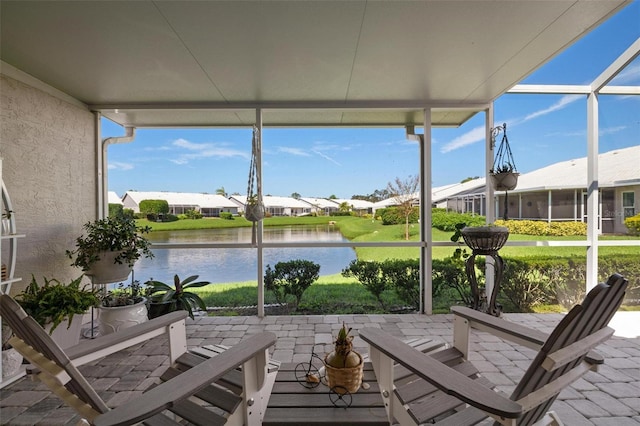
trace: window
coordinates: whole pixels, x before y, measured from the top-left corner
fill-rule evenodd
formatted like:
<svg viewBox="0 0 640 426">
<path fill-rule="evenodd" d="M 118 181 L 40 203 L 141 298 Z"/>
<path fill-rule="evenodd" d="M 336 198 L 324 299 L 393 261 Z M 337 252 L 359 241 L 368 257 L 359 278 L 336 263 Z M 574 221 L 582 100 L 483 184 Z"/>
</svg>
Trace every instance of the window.
<svg viewBox="0 0 640 426">
<path fill-rule="evenodd" d="M 630 217 L 635 215 L 635 192 L 622 192 L 622 199 L 623 217 L 625 218 Z"/>
</svg>

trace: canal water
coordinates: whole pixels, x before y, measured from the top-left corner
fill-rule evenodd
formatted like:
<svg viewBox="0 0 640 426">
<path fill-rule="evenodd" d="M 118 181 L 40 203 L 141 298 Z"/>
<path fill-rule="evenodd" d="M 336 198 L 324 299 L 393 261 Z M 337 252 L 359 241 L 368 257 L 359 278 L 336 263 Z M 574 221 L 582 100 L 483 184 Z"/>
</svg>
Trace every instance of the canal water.
<svg viewBox="0 0 640 426">
<path fill-rule="evenodd" d="M 177 274 L 182 278 L 192 275 L 199 275 L 199 280 L 205 280 L 214 283 L 221 283 L 256 280 L 257 268 L 256 249 L 217 248 L 215 249 L 160 249 L 152 250 L 155 256 L 151 259 L 141 258 L 134 268 L 135 279 L 143 282 L 151 278 L 171 284 L 173 276 Z M 264 264 L 273 266 L 278 262 L 299 259 L 309 260 L 320 264 L 320 275 L 328 275 L 338 273 L 356 258 L 355 251 L 348 247 L 328 248 L 324 247 L 314 248 L 301 248 L 274 248 L 264 249 Z M 153 232 L 149 237 L 150 242 L 175 243 L 200 242 L 230 242 L 247 243 L 251 242 L 251 228 L 227 228 L 215 229 Z M 298 225 L 300 226 L 264 227 L 264 242 L 348 242 L 335 227 L 328 225 Z"/>
</svg>

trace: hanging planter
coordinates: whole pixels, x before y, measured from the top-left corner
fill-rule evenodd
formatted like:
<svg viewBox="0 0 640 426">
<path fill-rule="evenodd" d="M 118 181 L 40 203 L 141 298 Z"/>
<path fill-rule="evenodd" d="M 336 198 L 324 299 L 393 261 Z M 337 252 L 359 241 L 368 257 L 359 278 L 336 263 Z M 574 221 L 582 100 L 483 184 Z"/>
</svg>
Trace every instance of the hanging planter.
<svg viewBox="0 0 640 426">
<path fill-rule="evenodd" d="M 491 130 L 492 144 L 492 149 L 495 145 L 495 138 L 500 131 L 503 131 L 503 136 L 495 156 L 492 168 L 490 170 L 490 180 L 495 191 L 505 191 L 505 197 L 503 219 L 508 220 L 508 191 L 516 188 L 519 175 L 516 168 L 515 163 L 506 132 L 506 122 L 502 125 L 496 127 Z"/>
<path fill-rule="evenodd" d="M 506 191 L 516 189 L 519 174 L 516 168 L 515 163 L 506 133 L 506 122 L 502 125 L 492 129 L 492 143 L 495 143 L 495 137 L 502 130 L 503 136 L 495 156 L 494 162 L 490 172 L 490 179 L 495 190 L 500 191 Z"/>
<path fill-rule="evenodd" d="M 253 223 L 252 230 L 252 244 L 255 245 L 257 241 L 257 223 L 265 217 L 265 208 L 262 198 L 261 175 L 258 169 L 261 145 L 260 142 L 260 130 L 254 125 L 253 130 L 252 149 L 252 153 L 249 174 L 246 204 L 244 205 L 245 218 Z"/>
</svg>

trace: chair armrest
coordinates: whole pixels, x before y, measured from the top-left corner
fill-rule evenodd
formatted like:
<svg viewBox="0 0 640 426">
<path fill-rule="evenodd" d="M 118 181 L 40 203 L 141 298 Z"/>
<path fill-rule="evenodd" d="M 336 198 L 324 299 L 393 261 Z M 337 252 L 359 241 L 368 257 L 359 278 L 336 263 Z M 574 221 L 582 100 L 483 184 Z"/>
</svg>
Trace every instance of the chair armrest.
<svg viewBox="0 0 640 426">
<path fill-rule="evenodd" d="M 466 319 L 472 328 L 487 332 L 513 342 L 535 350 L 539 350 L 548 338 L 548 334 L 519 324 L 502 319 L 465 307 L 456 306 L 451 308 L 452 314 Z M 600 364 L 604 363 L 603 356 L 591 350 L 586 356 L 587 361 L 596 364 Z"/>
<path fill-rule="evenodd" d="M 452 313 L 467 320 L 472 328 L 482 331 L 485 331 L 502 338 L 535 350 L 539 350 L 540 348 L 548 338 L 548 334 L 522 325 L 499 318 L 465 307 L 456 306 L 451 308 Z"/>
<path fill-rule="evenodd" d="M 483 386 L 479 383 L 437 361 L 430 356 L 412 348 L 408 345 L 378 329 L 370 328 L 365 328 L 359 331 L 360 337 L 369 344 L 371 348 L 379 351 L 397 362 L 442 391 L 486 412 L 505 418 L 516 418 L 522 414 L 522 407 L 517 403 Z"/>
<path fill-rule="evenodd" d="M 243 340 L 226 351 L 199 364 L 170 380 L 163 383 L 122 405 L 106 413 L 100 415 L 94 419 L 94 424 L 98 426 L 103 425 L 127 425 L 139 422 L 152 416 L 170 407 L 174 402 L 182 400 L 194 394 L 209 385 L 230 370 L 262 353 L 276 343 L 276 335 L 270 332 L 263 332 Z"/>
<path fill-rule="evenodd" d="M 77 345 L 65 349 L 65 352 L 75 366 L 82 365 L 142 342 L 163 334 L 167 332 L 167 327 L 185 320 L 188 314 L 183 310 L 179 310 L 159 317 L 114 333 L 88 340 L 83 341 Z"/>
</svg>

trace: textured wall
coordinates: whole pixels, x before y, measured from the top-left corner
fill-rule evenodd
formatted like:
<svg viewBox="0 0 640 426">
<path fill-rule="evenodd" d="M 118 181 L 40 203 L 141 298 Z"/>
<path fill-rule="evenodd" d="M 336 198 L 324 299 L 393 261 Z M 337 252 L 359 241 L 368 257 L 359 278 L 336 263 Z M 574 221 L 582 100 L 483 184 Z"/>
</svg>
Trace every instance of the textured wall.
<svg viewBox="0 0 640 426">
<path fill-rule="evenodd" d="M 74 248 L 74 240 L 81 232 L 82 224 L 96 217 L 96 171 L 95 126 L 94 115 L 85 108 L 67 102 L 5 75 L 0 75 L 0 154 L 3 158 L 3 179 L 11 197 L 18 233 L 26 233 L 26 238 L 19 240 L 16 276 L 22 277 L 22 282 L 13 285 L 13 294 L 29 282 L 32 273 L 39 279 L 45 276 L 67 282 L 81 273 L 78 269 L 70 266 L 71 261 L 65 256 L 65 250 Z"/>
</svg>

